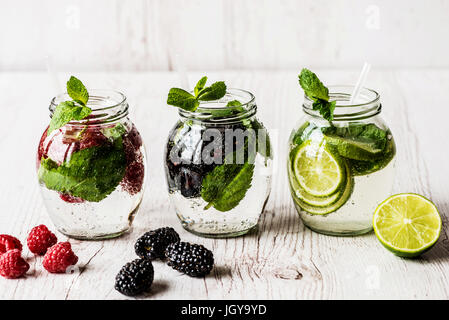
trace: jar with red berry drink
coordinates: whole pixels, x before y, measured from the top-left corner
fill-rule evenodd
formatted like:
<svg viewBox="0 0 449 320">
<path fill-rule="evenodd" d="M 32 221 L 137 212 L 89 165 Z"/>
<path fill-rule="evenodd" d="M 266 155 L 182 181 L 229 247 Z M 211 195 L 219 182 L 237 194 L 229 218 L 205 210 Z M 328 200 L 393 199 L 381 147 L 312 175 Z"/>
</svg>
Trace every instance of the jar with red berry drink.
<svg viewBox="0 0 449 320">
<path fill-rule="evenodd" d="M 121 93 L 109 90 L 89 90 L 88 97 L 80 100 L 70 89 L 68 84 L 68 93 L 59 95 L 52 99 L 49 109 L 51 118 L 50 126 L 44 131 L 39 143 L 37 155 L 37 174 L 44 203 L 52 221 L 60 232 L 70 237 L 80 239 L 102 239 L 120 236 L 130 228 L 143 196 L 145 177 L 145 149 L 139 132 L 128 116 L 129 105 L 125 96 Z"/>
</svg>

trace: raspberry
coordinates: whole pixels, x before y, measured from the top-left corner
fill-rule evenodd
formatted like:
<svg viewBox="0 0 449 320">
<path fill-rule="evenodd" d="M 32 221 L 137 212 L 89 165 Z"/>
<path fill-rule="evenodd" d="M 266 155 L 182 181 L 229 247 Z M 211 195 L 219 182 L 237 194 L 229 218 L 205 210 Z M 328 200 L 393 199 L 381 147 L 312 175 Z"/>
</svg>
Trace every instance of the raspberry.
<svg viewBox="0 0 449 320">
<path fill-rule="evenodd" d="M 78 257 L 74 253 L 71 248 L 71 244 L 68 242 L 62 242 L 55 245 L 48 249 L 44 257 L 43 264 L 44 268 L 51 273 L 64 273 L 70 265 L 75 265 L 78 261 Z"/>
<path fill-rule="evenodd" d="M 142 139 L 139 132 L 138 131 L 134 124 L 133 125 L 131 131 L 129 132 L 127 136 L 130 141 L 133 145 L 135 149 L 139 149 L 142 145 Z"/>
<path fill-rule="evenodd" d="M 68 203 L 82 203 L 86 200 L 84 200 L 78 197 L 75 197 L 65 193 L 60 193 L 60 199 Z"/>
<path fill-rule="evenodd" d="M 41 137 L 38 148 L 37 156 L 36 168 L 39 169 L 41 161 L 41 159 L 45 152 L 44 147 L 44 143 L 47 137 L 48 127 L 47 127 Z"/>
<path fill-rule="evenodd" d="M 0 258 L 0 275 L 6 278 L 12 279 L 19 278 L 29 270 L 29 265 L 21 256 L 21 251 L 18 249 L 13 249 L 3 254 Z"/>
<path fill-rule="evenodd" d="M 10 250 L 17 249 L 20 251 L 22 250 L 22 245 L 18 239 L 12 236 L 3 234 L 1 235 L 0 236 L 0 255 Z"/>
<path fill-rule="evenodd" d="M 47 249 L 57 243 L 57 237 L 44 225 L 40 225 L 33 228 L 30 232 L 27 239 L 27 245 L 31 252 L 35 254 L 42 255 L 46 253 Z"/>
<path fill-rule="evenodd" d="M 122 188 L 130 194 L 135 195 L 141 191 L 143 186 L 145 169 L 143 160 L 143 156 L 139 148 L 135 147 L 137 146 L 140 140 L 136 138 L 138 133 L 134 136 L 128 135 L 124 137 L 123 142 L 126 158 L 127 163 L 126 168 L 125 175 L 121 183 Z"/>
<path fill-rule="evenodd" d="M 82 135 L 82 137 L 79 143 L 79 149 L 82 150 L 84 149 L 103 145 L 108 142 L 108 139 L 103 134 L 101 131 L 101 128 L 88 128 Z"/>
</svg>

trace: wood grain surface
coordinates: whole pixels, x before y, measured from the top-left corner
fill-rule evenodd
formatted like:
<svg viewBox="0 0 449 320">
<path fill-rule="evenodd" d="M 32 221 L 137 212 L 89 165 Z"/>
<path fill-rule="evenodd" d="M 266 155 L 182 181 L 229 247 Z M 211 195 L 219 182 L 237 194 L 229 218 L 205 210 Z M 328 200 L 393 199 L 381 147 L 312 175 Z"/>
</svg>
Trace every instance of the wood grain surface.
<svg viewBox="0 0 449 320">
<path fill-rule="evenodd" d="M 148 155 L 148 176 L 144 199 L 131 232 L 116 240 L 90 242 L 70 240 L 80 260 L 73 272 L 60 275 L 50 274 L 42 268 L 42 258 L 36 258 L 25 248 L 24 253 L 32 267 L 26 277 L 18 280 L 0 279 L 0 299 L 126 299 L 113 289 L 115 275 L 123 264 L 135 258 L 133 247 L 135 241 L 144 231 L 163 226 L 173 226 L 184 240 L 203 244 L 214 252 L 216 265 L 212 273 L 205 278 L 193 279 L 178 273 L 160 262 L 155 262 L 155 281 L 150 293 L 138 299 L 338 299 L 424 298 L 449 299 L 448 233 L 445 227 L 449 210 L 448 177 L 449 136 L 447 94 L 449 87 L 449 69 L 408 69 L 397 71 L 372 71 L 366 86 L 376 89 L 381 95 L 384 118 L 392 130 L 398 147 L 396 176 L 394 192 L 417 192 L 430 198 L 438 206 L 444 225 L 440 240 L 432 250 L 415 260 L 401 259 L 391 254 L 380 245 L 373 233 L 357 237 L 330 237 L 311 232 L 301 223 L 291 201 L 285 169 L 286 145 L 290 132 L 301 113 L 302 94 L 297 81 L 297 70 L 278 72 L 252 72 L 232 71 L 207 73 L 211 80 L 225 80 L 229 86 L 247 89 L 256 95 L 259 119 L 271 130 L 275 152 L 275 169 L 271 196 L 257 230 L 244 237 L 216 240 L 196 237 L 182 229 L 169 202 L 163 169 L 163 147 L 170 129 L 177 119 L 177 110 L 164 104 L 169 87 L 180 85 L 178 74 L 166 72 L 140 73 L 76 73 L 90 88 L 114 88 L 126 93 L 131 107 L 131 117 L 143 136 Z M 52 227 L 40 197 L 35 169 L 35 154 L 39 138 L 48 121 L 48 104 L 54 93 L 46 73 L 0 73 L 1 110 L 0 143 L 0 232 L 14 235 L 25 241 L 28 231 L 37 224 L 44 223 Z M 350 70 L 323 70 L 316 70 L 326 84 L 354 83 L 358 73 Z M 190 73 L 189 80 L 191 85 L 204 73 Z M 66 79 L 69 74 L 60 74 L 60 79 Z M 65 240 L 64 236 L 58 233 L 58 239 Z"/>
</svg>

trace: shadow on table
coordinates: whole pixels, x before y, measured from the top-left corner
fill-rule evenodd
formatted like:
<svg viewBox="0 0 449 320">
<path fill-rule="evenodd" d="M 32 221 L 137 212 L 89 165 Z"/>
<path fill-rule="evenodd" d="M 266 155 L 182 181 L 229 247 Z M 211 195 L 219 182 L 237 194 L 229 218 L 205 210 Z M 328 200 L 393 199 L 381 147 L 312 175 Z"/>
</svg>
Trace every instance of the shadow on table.
<svg viewBox="0 0 449 320">
<path fill-rule="evenodd" d="M 226 266 L 215 265 L 211 273 L 205 277 L 214 277 L 217 279 L 227 278 L 232 276 L 232 272 L 230 267 Z"/>
<path fill-rule="evenodd" d="M 168 291 L 169 286 L 168 282 L 163 280 L 158 280 L 154 281 L 151 287 L 151 290 L 142 297 L 147 298 L 154 298 L 161 294 L 163 294 L 167 289 Z"/>
<path fill-rule="evenodd" d="M 274 235 L 289 233 L 297 233 L 304 229 L 303 223 L 301 221 L 296 211 L 288 210 L 284 207 L 279 208 L 274 208 L 269 210 L 265 210 L 262 217 L 259 221 L 258 225 L 245 235 L 246 238 L 259 237 L 264 234 L 276 234 Z"/>
</svg>

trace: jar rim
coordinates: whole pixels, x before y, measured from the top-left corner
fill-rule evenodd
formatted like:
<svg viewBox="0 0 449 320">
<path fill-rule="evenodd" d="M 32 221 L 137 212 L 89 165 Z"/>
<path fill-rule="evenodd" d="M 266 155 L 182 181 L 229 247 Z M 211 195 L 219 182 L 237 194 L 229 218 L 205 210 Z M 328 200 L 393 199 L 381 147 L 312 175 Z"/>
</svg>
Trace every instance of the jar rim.
<svg viewBox="0 0 449 320">
<path fill-rule="evenodd" d="M 359 107 L 369 105 L 378 101 L 379 101 L 380 97 L 379 93 L 372 89 L 363 86 L 360 90 L 359 97 L 364 94 L 365 96 L 369 95 L 373 96 L 367 100 L 369 101 L 358 103 L 346 104 L 342 105 L 337 103 L 336 107 Z M 328 85 L 330 99 L 331 98 L 336 95 L 346 95 L 349 99 L 353 90 L 355 86 L 353 85 Z M 348 93 L 342 92 L 335 92 L 336 89 L 340 90 L 348 89 L 349 91 Z M 313 102 L 312 98 L 311 100 L 306 94 L 304 96 L 307 101 Z M 329 99 L 333 102 L 335 100 Z"/>
<path fill-rule="evenodd" d="M 90 108 L 94 111 L 99 111 L 108 110 L 120 106 L 126 102 L 126 96 L 121 92 L 116 90 L 110 89 L 89 89 L 89 100 L 87 105 L 93 106 L 100 101 L 111 100 L 112 104 L 101 107 L 95 108 Z M 55 107 L 60 103 L 64 101 L 69 101 L 73 99 L 65 92 L 59 94 L 52 98 L 50 105 L 50 111 L 53 112 Z M 112 95 L 116 95 L 113 99 Z"/>
<path fill-rule="evenodd" d="M 362 87 L 359 92 L 358 100 L 354 103 L 349 103 L 351 98 L 352 93 L 355 86 L 353 85 L 328 85 L 330 101 L 337 101 L 337 102 L 334 112 L 334 120 L 337 121 L 358 120 L 373 117 L 381 112 L 380 96 L 378 92 L 372 89 L 366 87 Z M 304 95 L 303 109 L 305 113 L 314 116 L 322 118 L 322 117 L 317 110 L 313 110 L 313 100 L 306 95 Z"/>
<path fill-rule="evenodd" d="M 67 123 L 70 125 L 87 125 L 94 126 L 99 124 L 103 124 L 116 122 L 128 115 L 128 105 L 126 96 L 122 93 L 118 91 L 110 89 L 89 89 L 89 99 L 87 103 L 87 106 L 92 109 L 92 113 L 87 118 L 80 120 L 74 120 Z M 70 101 L 73 99 L 67 93 L 62 93 L 52 98 L 49 108 L 51 118 L 58 104 L 64 101 Z"/>
<path fill-rule="evenodd" d="M 232 88 L 227 88 L 225 96 L 218 100 L 208 101 L 199 101 L 200 103 L 199 107 L 194 111 L 188 111 L 180 108 L 178 112 L 181 118 L 196 120 L 203 122 L 218 122 L 220 123 L 234 121 L 240 121 L 254 115 L 257 111 L 254 94 L 244 89 Z M 227 116 L 221 115 L 217 117 L 215 114 L 220 111 L 230 111 L 228 110 L 234 111 Z M 241 104 L 237 106 L 227 106 L 228 102 L 238 100 Z"/>
</svg>

